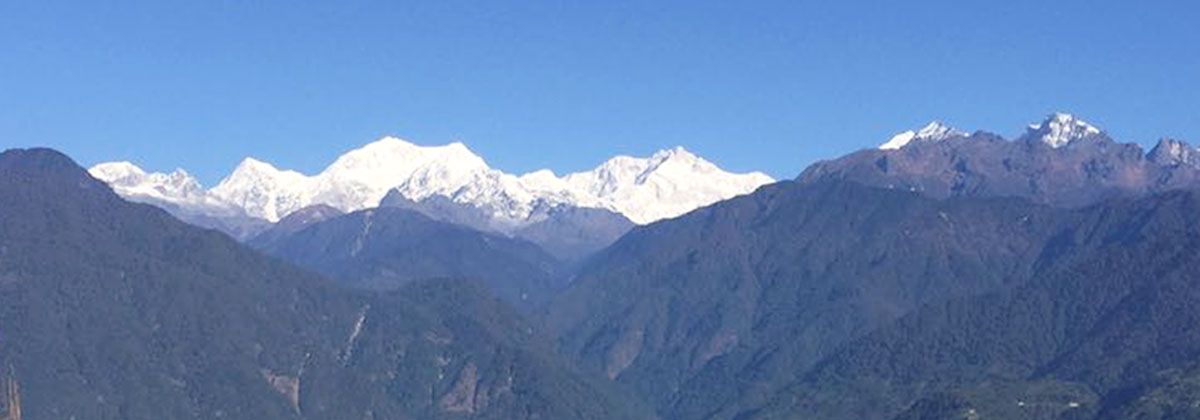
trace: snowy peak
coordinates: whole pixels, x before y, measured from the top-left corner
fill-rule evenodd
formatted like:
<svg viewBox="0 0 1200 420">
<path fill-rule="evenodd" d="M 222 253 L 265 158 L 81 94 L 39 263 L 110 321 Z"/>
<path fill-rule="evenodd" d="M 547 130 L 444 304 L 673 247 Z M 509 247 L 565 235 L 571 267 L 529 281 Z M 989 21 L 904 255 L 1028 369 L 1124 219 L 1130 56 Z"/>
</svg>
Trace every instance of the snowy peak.
<svg viewBox="0 0 1200 420">
<path fill-rule="evenodd" d="M 605 162 L 592 171 L 570 174 L 563 178 L 573 188 L 595 196 L 608 208 L 622 214 L 637 224 L 644 224 L 667 218 L 676 217 L 695 209 L 726 199 L 751 192 L 763 185 L 774 182 L 772 178 L 760 172 L 739 174 L 727 172 L 680 147 L 657 152 L 648 158 L 637 158 L 626 156 L 617 156 Z"/>
<path fill-rule="evenodd" d="M 391 136 L 377 141 L 344 154 L 317 176 L 319 183 L 314 203 L 324 203 L 348 212 L 376 206 L 388 190 L 404 184 L 409 185 L 406 198 L 423 198 L 435 192 L 442 193 L 456 190 L 486 174 L 490 169 L 482 158 L 474 154 L 461 143 L 453 143 L 441 146 L 419 146 Z"/>
<path fill-rule="evenodd" d="M 915 138 L 919 140 L 942 140 L 954 137 L 964 136 L 968 134 L 943 124 L 937 121 L 933 121 L 918 131 Z"/>
<path fill-rule="evenodd" d="M 321 174 L 328 176 L 346 176 L 359 179 L 402 176 L 424 167 L 439 167 L 448 172 L 467 172 L 488 167 L 483 159 L 473 153 L 464 145 L 458 142 L 440 146 L 421 146 L 393 137 L 384 138 L 348 152 L 341 156 Z"/>
<path fill-rule="evenodd" d="M 119 193 L 124 192 L 137 192 L 172 201 L 181 201 L 194 197 L 204 195 L 204 191 L 198 181 L 181 168 L 169 173 L 148 173 L 130 162 L 108 162 L 95 165 L 88 172 L 94 177 L 107 183 Z"/>
<path fill-rule="evenodd" d="M 1060 112 L 1049 115 L 1043 122 L 1029 125 L 1026 134 L 1021 138 L 1027 140 L 1035 140 L 1043 142 L 1053 148 L 1057 148 L 1067 145 L 1073 141 L 1090 137 L 1101 134 L 1101 130 L 1070 114 Z"/>
<path fill-rule="evenodd" d="M 232 217 L 245 216 L 241 208 L 218 197 L 205 190 L 200 183 L 183 169 L 177 169 L 169 173 L 147 172 L 129 162 L 109 162 L 95 165 L 88 170 L 92 176 L 107 183 L 117 194 L 129 200 L 157 205 L 179 215 L 188 214 L 202 214 L 215 217 Z"/>
<path fill-rule="evenodd" d="M 281 209 L 289 209 L 299 201 L 298 192 L 308 188 L 310 179 L 298 172 L 280 170 L 268 163 L 247 157 L 236 167 L 234 171 L 211 190 L 212 195 L 243 209 L 251 216 L 275 222 L 282 216 Z"/>
<path fill-rule="evenodd" d="M 183 169 L 177 169 L 166 175 L 164 182 L 166 186 L 183 191 L 199 193 L 203 193 L 203 189 L 198 181 Z"/>
<path fill-rule="evenodd" d="M 1101 130 L 1070 114 L 1062 113 L 1055 113 L 1048 116 L 1040 123 L 1029 125 L 1021 139 L 1028 141 L 1038 141 L 1046 144 L 1053 148 L 1062 147 L 1076 140 L 1097 136 L 1103 134 Z M 877 147 L 882 150 L 897 150 L 915 141 L 943 141 L 955 138 L 968 136 L 968 133 L 955 129 L 935 120 L 919 130 L 911 130 L 898 133 L 886 142 Z"/>
<path fill-rule="evenodd" d="M 888 141 L 880 145 L 878 148 L 884 150 L 892 150 L 899 149 L 914 141 L 940 141 L 956 137 L 965 137 L 968 133 L 952 128 L 937 121 L 933 121 L 924 127 L 916 131 L 911 130 L 899 133 L 894 136 Z"/>
<path fill-rule="evenodd" d="M 109 162 L 98 164 L 89 169 L 89 173 L 94 177 L 109 184 L 129 184 L 138 182 L 148 174 L 145 171 L 130 162 L 124 161 L 119 162 Z"/>
<path fill-rule="evenodd" d="M 658 151 L 651 156 L 649 160 L 652 164 L 660 164 L 668 161 L 686 164 L 692 164 L 703 160 L 696 155 L 690 152 L 680 145 L 675 147 Z"/>
<path fill-rule="evenodd" d="M 1183 141 L 1166 138 L 1162 138 L 1156 145 L 1146 156 L 1151 161 L 1161 165 L 1172 166 L 1177 166 L 1184 165 L 1196 167 L 1200 167 L 1200 150 Z"/>
<path fill-rule="evenodd" d="M 709 174 L 722 172 L 716 165 L 688 151 L 682 147 L 678 146 L 671 149 L 663 150 L 656 153 L 650 158 L 648 167 L 639 178 L 639 182 L 644 182 L 647 175 L 653 173 L 662 173 L 666 171 L 677 171 L 680 175 L 689 174 L 693 175 L 700 174 Z"/>
<path fill-rule="evenodd" d="M 234 170 L 231 175 L 240 175 L 245 176 L 251 174 L 275 174 L 283 172 L 269 163 L 258 160 L 251 157 L 245 157 Z"/>
<path fill-rule="evenodd" d="M 717 166 L 678 146 L 673 148 L 661 150 L 646 158 L 640 158 L 623 155 L 616 156 L 606 161 L 591 171 L 569 174 L 563 179 L 574 185 L 601 196 L 611 194 L 614 188 L 625 185 L 638 185 L 646 183 L 654 174 L 671 174 L 671 176 L 685 176 L 689 175 L 723 173 Z M 599 182 L 582 181 L 590 178 Z"/>
<path fill-rule="evenodd" d="M 214 188 L 214 192 L 221 192 L 234 189 L 243 185 L 286 184 L 303 182 L 307 177 L 298 172 L 281 170 L 270 164 L 253 158 L 247 157 L 237 166 L 231 174 L 224 179 Z"/>
<path fill-rule="evenodd" d="M 907 145 L 916 137 L 916 131 L 908 130 L 895 135 L 889 140 L 877 147 L 882 150 L 894 150 L 899 149 Z"/>
</svg>

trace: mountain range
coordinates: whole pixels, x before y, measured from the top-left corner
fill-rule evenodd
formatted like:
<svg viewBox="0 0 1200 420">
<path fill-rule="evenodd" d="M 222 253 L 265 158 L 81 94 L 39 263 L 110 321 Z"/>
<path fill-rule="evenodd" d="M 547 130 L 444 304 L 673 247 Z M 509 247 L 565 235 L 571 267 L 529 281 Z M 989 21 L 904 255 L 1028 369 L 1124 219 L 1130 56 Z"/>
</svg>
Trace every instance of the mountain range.
<svg viewBox="0 0 1200 420">
<path fill-rule="evenodd" d="M 351 289 L 245 247 L 222 234 L 181 223 L 157 207 L 127 202 L 61 153 L 46 149 L 15 149 L 0 153 L 0 383 L 5 390 L 0 409 L 27 419 L 370 419 L 653 418 L 639 403 L 604 381 L 580 373 L 554 355 L 548 342 L 528 321 L 476 283 L 455 279 L 428 279 L 385 294 Z"/>
<path fill-rule="evenodd" d="M 970 134 L 935 122 L 918 131 L 910 131 L 899 134 L 876 149 L 866 149 L 838 158 L 813 164 L 799 175 L 798 181 L 845 180 L 886 188 L 909 190 L 937 198 L 966 195 L 1020 197 L 1051 205 L 1072 207 L 1081 206 L 1116 197 L 1130 197 L 1200 185 L 1200 162 L 1196 148 L 1180 140 L 1162 139 L 1147 153 L 1137 143 L 1118 143 L 1100 129 L 1072 115 L 1056 112 L 1040 123 L 1030 125 L 1022 136 L 1009 141 L 996 134 L 981 131 Z"/>
<path fill-rule="evenodd" d="M 774 180 L 762 173 L 732 174 L 680 147 L 661 151 L 646 159 L 619 155 L 588 171 L 559 176 L 545 169 L 518 176 L 494 169 L 460 142 L 441 146 L 419 146 L 390 136 L 341 155 L 319 174 L 308 176 L 247 157 L 218 186 L 205 190 L 182 169 L 169 174 L 148 174 L 129 162 L 102 163 L 90 168 L 93 175 L 111 184 L 118 193 L 130 199 L 160 205 L 185 220 L 194 220 L 200 225 L 220 229 L 246 240 L 267 225 L 303 208 L 319 204 L 347 212 L 377 207 L 387 194 L 418 204 L 431 200 L 442 200 L 441 208 L 450 205 L 479 216 L 473 227 L 509 234 L 544 221 L 568 207 L 611 212 L 639 225 L 677 216 L 704 205 L 749 192 Z M 426 212 L 435 219 L 443 212 Z M 241 223 L 213 222 L 240 219 Z"/>
<path fill-rule="evenodd" d="M 1195 336 L 1195 244 L 1200 238 L 1191 221 L 1198 212 L 1190 145 L 1166 139 L 1147 155 L 1136 145 L 1119 144 L 1094 127 L 1066 114 L 1054 114 L 1013 141 L 983 132 L 969 134 L 938 124 L 895 136 L 879 148 L 812 165 L 795 181 L 784 181 L 670 220 L 636 228 L 581 268 L 574 282 L 548 307 L 543 320 L 559 339 L 560 352 L 584 368 L 613 379 L 645 397 L 665 419 L 819 418 L 824 419 L 1045 419 L 1192 418 L 1197 400 L 1187 393 L 1196 377 L 1193 357 L 1200 352 Z"/>
<path fill-rule="evenodd" d="M 220 230 L 238 239 L 247 239 L 261 232 L 270 225 L 268 221 L 250 216 L 245 210 L 212 195 L 201 186 L 199 182 L 184 170 L 178 169 L 168 174 L 160 173 L 148 173 L 130 162 L 109 162 L 93 166 L 89 171 L 92 176 L 109 184 L 117 194 L 128 200 L 152 205 L 162 208 L 181 220 L 198 226 Z"/>
<path fill-rule="evenodd" d="M 63 155 L 41 148 L 0 153 L 0 386 L 0 410 L 56 419 L 89 412 L 88 418 L 465 418 L 774 419 L 1187 419 L 1200 417 L 1199 255 L 1200 149 L 1166 138 L 1148 152 L 1070 114 L 1056 113 L 1012 139 L 982 131 L 970 133 L 937 122 L 895 135 L 877 147 L 811 165 L 794 179 L 728 192 L 752 175 L 727 174 L 679 148 L 646 159 L 618 158 L 584 175 L 508 175 L 489 169 L 462 145 L 423 147 L 388 138 L 347 154 L 317 176 L 280 171 L 258 161 L 208 191 L 182 172 L 152 175 L 126 164 L 97 165 L 88 174 Z M 242 242 L 179 222 L 169 215 L 193 222 L 243 226 Z"/>
</svg>

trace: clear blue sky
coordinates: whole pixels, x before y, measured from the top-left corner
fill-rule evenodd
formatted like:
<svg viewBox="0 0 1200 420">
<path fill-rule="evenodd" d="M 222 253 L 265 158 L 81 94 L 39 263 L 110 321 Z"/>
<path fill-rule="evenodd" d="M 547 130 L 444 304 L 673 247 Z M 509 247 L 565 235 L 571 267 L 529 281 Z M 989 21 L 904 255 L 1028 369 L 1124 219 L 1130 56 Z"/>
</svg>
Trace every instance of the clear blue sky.
<svg viewBox="0 0 1200 420">
<path fill-rule="evenodd" d="M 680 144 L 732 170 L 761 169 L 777 177 L 792 177 L 811 162 L 880 143 L 893 133 L 939 119 L 966 130 L 985 129 L 1011 136 L 1052 110 L 1071 111 L 1108 130 L 1118 140 L 1151 144 L 1162 135 L 1200 142 L 1200 6 L 1195 2 L 1000 1 L 760 2 L 550 1 L 294 2 L 296 1 L 0 1 L 0 148 L 38 145 L 59 148 L 86 165 L 108 160 L 131 160 L 151 170 L 188 169 L 211 187 L 244 156 L 255 156 L 288 168 L 314 173 L 343 151 L 390 133 L 424 145 L 463 141 L 495 167 L 515 173 L 546 167 L 559 172 L 588 169 L 614 153 L 642 155 Z"/>
</svg>

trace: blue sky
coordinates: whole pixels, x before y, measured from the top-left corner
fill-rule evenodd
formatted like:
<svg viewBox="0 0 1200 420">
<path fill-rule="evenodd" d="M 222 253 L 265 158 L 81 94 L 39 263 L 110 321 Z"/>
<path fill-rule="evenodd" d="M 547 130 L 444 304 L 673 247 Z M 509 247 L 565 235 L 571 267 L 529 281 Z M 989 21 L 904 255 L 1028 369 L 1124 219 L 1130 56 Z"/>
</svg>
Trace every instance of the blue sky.
<svg viewBox="0 0 1200 420">
<path fill-rule="evenodd" d="M 288 168 L 314 173 L 342 152 L 384 135 L 396 135 L 423 145 L 462 141 L 496 167 L 513 173 L 548 167 L 560 173 L 590 168 L 615 153 L 643 155 L 679 144 L 732 170 L 763 170 L 777 177 L 793 177 L 809 163 L 880 143 L 892 134 L 938 119 L 965 130 L 986 129 L 1011 136 L 1052 110 L 1070 111 L 1106 129 L 1119 140 L 1151 144 L 1162 135 L 1200 142 L 1200 7 L 1194 2 L 953 1 L 911 2 L 741 1 L 737 2 L 569 1 L 469 2 L 443 0 L 422 2 L 162 1 L 85 2 L 23 1 L 0 2 L 0 147 L 52 146 L 88 165 L 107 160 L 130 160 L 150 170 L 187 169 L 212 186 L 244 156 L 254 156 Z"/>
</svg>

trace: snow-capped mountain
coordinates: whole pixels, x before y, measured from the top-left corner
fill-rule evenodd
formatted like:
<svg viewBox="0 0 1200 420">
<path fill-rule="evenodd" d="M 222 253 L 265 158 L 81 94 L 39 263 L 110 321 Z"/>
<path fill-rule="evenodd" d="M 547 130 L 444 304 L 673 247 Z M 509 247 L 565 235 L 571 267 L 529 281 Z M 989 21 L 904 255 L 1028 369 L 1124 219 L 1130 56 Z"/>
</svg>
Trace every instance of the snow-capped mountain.
<svg viewBox="0 0 1200 420">
<path fill-rule="evenodd" d="M 1103 134 L 1101 130 L 1084 121 L 1066 113 L 1056 112 L 1048 116 L 1041 122 L 1028 125 L 1025 134 L 1021 136 L 1019 140 L 1041 142 L 1053 148 L 1059 148 L 1077 140 L 1083 139 Z M 911 130 L 898 133 L 886 142 L 877 147 L 881 150 L 894 150 L 899 149 L 915 141 L 941 141 L 954 138 L 965 138 L 970 134 L 947 126 L 935 120 L 919 130 Z"/>
<path fill-rule="evenodd" d="M 170 173 L 149 173 L 129 162 L 109 162 L 94 166 L 88 171 L 92 176 L 107 183 L 121 196 L 137 198 L 137 201 L 153 204 L 163 203 L 186 208 L 201 210 L 206 213 L 225 215 L 234 215 L 242 213 L 241 209 L 208 193 L 195 178 L 182 169 L 177 169 Z"/>
<path fill-rule="evenodd" d="M 181 168 L 169 173 L 149 173 L 129 162 L 110 162 L 93 166 L 89 171 L 92 176 L 109 184 L 117 194 L 131 201 L 154 205 L 167 211 L 179 219 L 194 225 L 221 230 L 238 239 L 247 239 L 265 229 L 268 223 L 264 220 L 249 216 L 243 208 L 221 198 L 204 189 L 198 181 Z"/>
<path fill-rule="evenodd" d="M 274 222 L 301 208 L 321 204 L 346 212 L 375 207 L 390 191 L 416 203 L 435 196 L 482 210 L 502 225 L 521 226 L 538 220 L 530 220 L 556 206 L 604 209 L 619 213 L 639 224 L 679 215 L 714 202 L 749 192 L 774 180 L 762 173 L 735 174 L 727 172 L 681 148 L 661 151 L 648 158 L 617 156 L 593 170 L 559 177 L 547 169 L 517 176 L 494 169 L 460 142 L 441 146 L 420 146 L 389 136 L 342 155 L 320 173 L 310 176 L 247 157 L 231 174 L 210 190 L 203 190 L 193 178 L 182 187 L 166 181 L 177 175 L 147 174 L 128 163 L 108 163 L 95 166 L 92 172 L 127 197 L 152 196 L 161 200 L 205 212 L 218 208 L 233 208 L 252 217 Z"/>
<path fill-rule="evenodd" d="M 894 136 L 888 141 L 878 146 L 879 149 L 886 150 L 892 150 L 901 148 L 913 141 L 940 141 L 956 137 L 964 137 L 969 134 L 945 125 L 938 121 L 934 121 L 919 130 L 915 131 L 911 130 L 899 133 Z"/>
<path fill-rule="evenodd" d="M 298 172 L 280 170 L 268 163 L 251 158 L 245 158 L 232 173 L 211 190 L 211 195 L 223 201 L 242 208 L 247 214 L 274 222 L 278 221 L 284 215 L 304 207 L 302 194 L 310 188 L 310 178 Z"/>
<path fill-rule="evenodd" d="M 730 173 L 680 147 L 660 151 L 648 158 L 637 158 L 626 156 L 614 157 L 593 170 L 568 175 L 561 179 L 570 187 L 599 199 L 603 206 L 624 215 L 635 223 L 644 224 L 666 218 L 676 217 L 695 209 L 735 196 L 750 193 L 760 186 L 773 182 L 772 178 L 760 172 L 740 174 Z"/>
<path fill-rule="evenodd" d="M 1162 138 L 1148 154 L 1148 159 L 1161 165 L 1174 166 L 1184 166 L 1200 168 L 1200 148 L 1194 147 L 1183 141 L 1166 138 Z"/>
<path fill-rule="evenodd" d="M 837 158 L 813 164 L 796 179 L 800 182 L 852 181 L 882 188 L 902 190 L 939 198 L 958 196 L 988 196 L 1021 197 L 1037 202 L 1056 206 L 1073 207 L 1084 206 L 1115 197 L 1135 196 L 1172 190 L 1200 188 L 1200 150 L 1182 141 L 1163 139 L 1147 154 L 1138 143 L 1121 143 L 1111 138 L 1102 130 L 1067 113 L 1053 113 L 1039 123 L 1028 126 L 1024 134 L 1013 140 L 983 130 L 967 136 L 948 137 L 938 141 L 915 142 L 920 134 L 912 133 L 885 144 L 889 146 L 862 150 Z M 934 133 L 947 130 L 921 130 Z"/>
<path fill-rule="evenodd" d="M 1040 141 L 1055 149 L 1064 146 L 1073 141 L 1090 137 L 1101 134 L 1101 130 L 1082 120 L 1078 119 L 1073 115 L 1059 112 L 1050 115 L 1040 123 L 1029 125 L 1026 133 L 1021 139 Z"/>
</svg>

